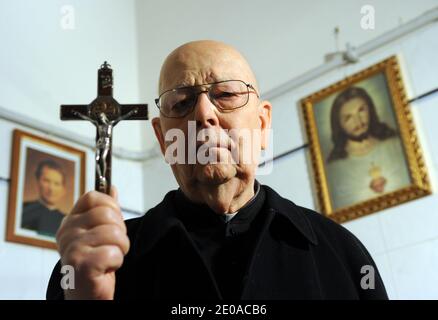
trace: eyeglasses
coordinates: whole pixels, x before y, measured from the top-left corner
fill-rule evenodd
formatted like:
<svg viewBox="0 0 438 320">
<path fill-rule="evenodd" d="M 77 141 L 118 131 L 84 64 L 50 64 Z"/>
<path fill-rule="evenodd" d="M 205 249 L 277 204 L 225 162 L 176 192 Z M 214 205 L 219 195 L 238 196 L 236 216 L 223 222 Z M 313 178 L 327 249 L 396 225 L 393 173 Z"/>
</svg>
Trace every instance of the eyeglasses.
<svg viewBox="0 0 438 320">
<path fill-rule="evenodd" d="M 155 102 L 160 111 L 165 117 L 174 118 L 182 118 L 192 112 L 197 103 L 198 98 L 201 93 L 206 93 L 210 101 L 220 110 L 224 112 L 231 111 L 245 106 L 248 102 L 250 93 L 255 93 L 259 97 L 258 93 L 252 85 L 240 80 L 228 80 L 218 82 L 193 86 L 180 87 L 163 92 Z"/>
</svg>

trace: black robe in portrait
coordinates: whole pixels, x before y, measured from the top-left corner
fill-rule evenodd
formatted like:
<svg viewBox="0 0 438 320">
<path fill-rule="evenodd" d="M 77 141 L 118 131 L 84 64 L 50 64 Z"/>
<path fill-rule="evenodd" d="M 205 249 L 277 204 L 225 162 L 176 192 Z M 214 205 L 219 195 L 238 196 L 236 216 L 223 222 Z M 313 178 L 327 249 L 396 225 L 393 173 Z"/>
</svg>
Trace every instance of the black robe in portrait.
<svg viewBox="0 0 438 320">
<path fill-rule="evenodd" d="M 142 217 L 126 221 L 131 247 L 122 266 L 116 273 L 115 299 L 176 299 L 181 300 L 255 299 L 387 299 L 385 288 L 376 266 L 367 250 L 356 237 L 342 226 L 311 210 L 299 206 L 280 196 L 268 186 L 261 186 L 261 192 L 252 207 L 257 213 L 245 212 L 246 218 L 239 218 L 242 210 L 228 223 L 233 222 L 235 227 L 229 228 L 225 225 L 222 233 L 220 224 L 201 219 L 199 225 L 218 231 L 219 240 L 211 239 L 211 245 L 205 243 L 209 238 L 209 232 L 199 233 L 200 227 L 193 226 L 197 220 L 187 216 L 187 210 L 193 210 L 198 214 L 204 210 L 209 214 L 206 207 L 187 204 L 178 195 L 180 191 L 170 191 L 163 201 Z M 47 291 L 47 299 L 63 299 L 63 292 L 60 286 L 61 276 L 59 261 L 53 271 Z M 226 234 L 236 234 L 229 229 L 238 230 L 241 223 L 250 225 L 241 229 L 240 236 L 227 238 Z M 213 246 L 227 246 L 228 250 L 212 250 Z M 367 279 L 374 280 L 374 289 L 369 288 Z M 240 251 L 233 251 L 233 243 Z M 369 269 L 374 269 L 373 278 Z M 232 273 L 236 270 L 237 277 Z"/>
<path fill-rule="evenodd" d="M 33 230 L 38 232 L 39 234 L 54 237 L 65 215 L 60 211 L 56 209 L 50 210 L 39 201 L 25 202 L 23 206 L 23 211 L 21 225 L 22 228 Z"/>
</svg>

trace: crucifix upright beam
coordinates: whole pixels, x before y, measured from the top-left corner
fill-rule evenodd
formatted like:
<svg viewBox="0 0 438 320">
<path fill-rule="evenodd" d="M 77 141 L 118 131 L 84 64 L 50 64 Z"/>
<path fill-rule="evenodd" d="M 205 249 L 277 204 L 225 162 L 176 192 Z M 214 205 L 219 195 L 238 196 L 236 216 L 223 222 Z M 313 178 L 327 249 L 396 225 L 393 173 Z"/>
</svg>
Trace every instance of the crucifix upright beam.
<svg viewBox="0 0 438 320">
<path fill-rule="evenodd" d="M 113 78 L 111 66 L 105 61 L 98 71 L 98 87 L 97 85 L 98 96 L 88 105 L 61 105 L 60 112 L 60 116 L 61 120 L 88 120 L 96 126 L 96 167 L 95 190 L 108 194 L 110 193 L 111 183 L 111 168 L 113 128 L 119 122 L 123 120 L 148 120 L 148 108 L 147 104 L 119 104 L 113 97 Z"/>
</svg>

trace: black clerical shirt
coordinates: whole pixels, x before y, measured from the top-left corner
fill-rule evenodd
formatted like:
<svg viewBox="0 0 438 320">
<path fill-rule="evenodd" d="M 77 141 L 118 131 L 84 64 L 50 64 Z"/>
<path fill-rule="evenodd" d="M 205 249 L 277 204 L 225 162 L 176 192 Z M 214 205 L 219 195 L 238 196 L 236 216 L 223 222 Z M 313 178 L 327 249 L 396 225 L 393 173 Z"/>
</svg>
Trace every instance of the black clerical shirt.
<svg viewBox="0 0 438 320">
<path fill-rule="evenodd" d="M 240 298 L 245 278 L 245 272 L 256 243 L 258 235 L 262 229 L 264 216 L 260 213 L 265 200 L 265 192 L 255 180 L 255 196 L 243 207 L 227 223 L 225 214 L 218 214 L 204 204 L 195 204 L 188 199 L 179 188 L 175 195 L 175 201 L 178 215 L 201 254 L 207 268 L 211 272 L 224 299 L 236 299 Z"/>
<path fill-rule="evenodd" d="M 38 234 L 55 237 L 57 231 L 65 215 L 60 211 L 56 209 L 51 210 L 39 201 L 37 200 L 30 202 L 25 202 L 23 206 L 23 210 L 21 226 L 23 228 L 33 230 L 38 232 Z"/>
<path fill-rule="evenodd" d="M 297 205 L 281 196 L 268 186 L 262 185 L 258 194 L 227 223 L 220 219 L 221 215 L 211 211 L 208 207 L 191 203 L 177 190 L 170 191 L 158 205 L 150 209 L 144 216 L 126 221 L 127 231 L 131 246 L 120 269 L 116 271 L 115 299 L 151 299 L 182 300 L 211 300 L 236 298 L 244 300 L 304 299 L 387 299 L 385 288 L 374 261 L 360 241 L 342 226 L 314 211 Z M 59 260 L 52 273 L 47 292 L 47 299 L 64 299 L 61 265 Z M 363 285 L 364 275 L 361 271 L 365 265 L 373 270 L 373 289 Z"/>
</svg>

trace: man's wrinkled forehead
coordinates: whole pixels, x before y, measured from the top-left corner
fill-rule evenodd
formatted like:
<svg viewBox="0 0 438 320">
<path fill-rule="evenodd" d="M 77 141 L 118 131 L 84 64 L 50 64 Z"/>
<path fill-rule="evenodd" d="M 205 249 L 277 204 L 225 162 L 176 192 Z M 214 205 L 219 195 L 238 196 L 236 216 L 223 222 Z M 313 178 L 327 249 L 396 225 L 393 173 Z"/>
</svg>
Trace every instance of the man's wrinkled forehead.
<svg viewBox="0 0 438 320">
<path fill-rule="evenodd" d="M 248 64 L 238 51 L 231 47 L 221 43 L 210 41 L 200 41 L 183 45 L 172 52 L 166 59 L 161 70 L 159 86 L 159 93 L 171 89 L 182 86 L 188 86 L 225 80 L 236 79 L 252 83 L 256 85 L 254 76 Z"/>
</svg>

